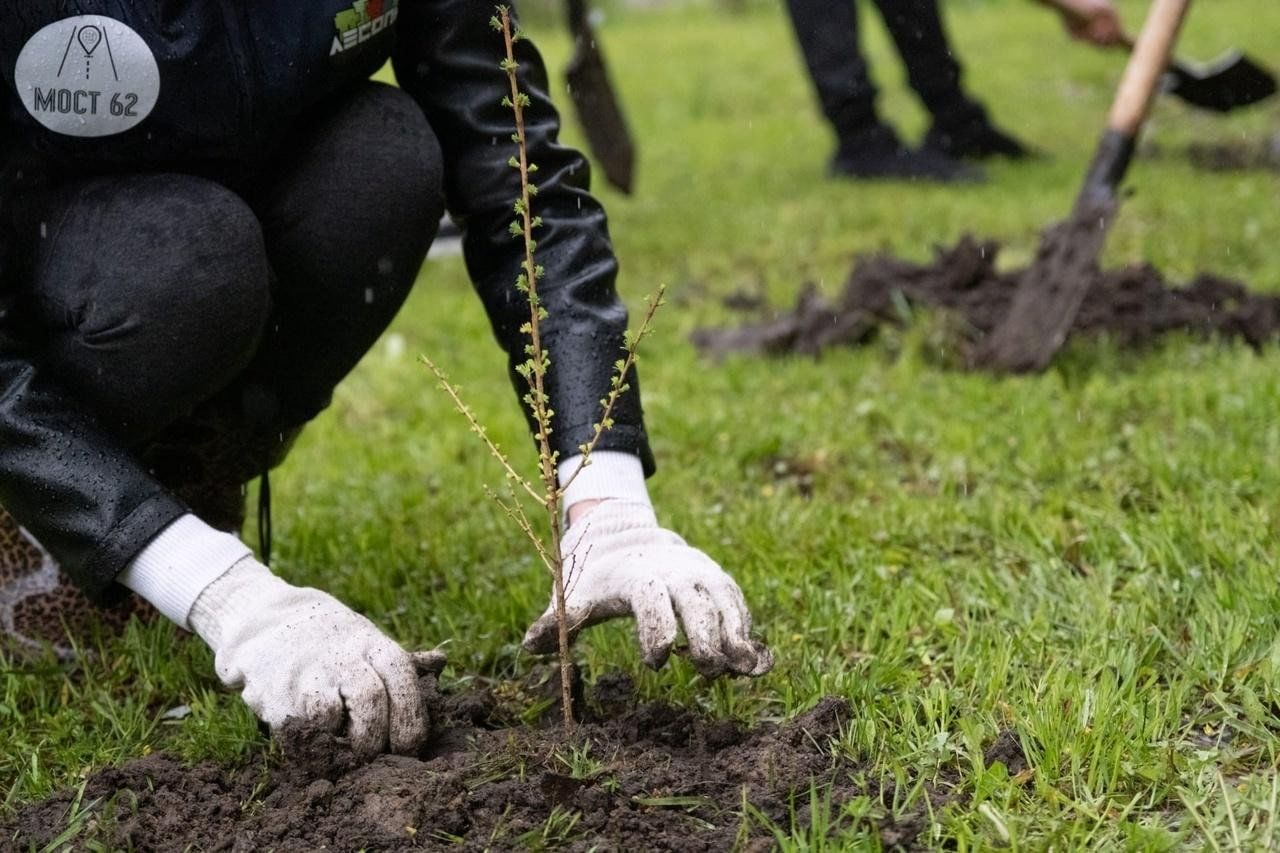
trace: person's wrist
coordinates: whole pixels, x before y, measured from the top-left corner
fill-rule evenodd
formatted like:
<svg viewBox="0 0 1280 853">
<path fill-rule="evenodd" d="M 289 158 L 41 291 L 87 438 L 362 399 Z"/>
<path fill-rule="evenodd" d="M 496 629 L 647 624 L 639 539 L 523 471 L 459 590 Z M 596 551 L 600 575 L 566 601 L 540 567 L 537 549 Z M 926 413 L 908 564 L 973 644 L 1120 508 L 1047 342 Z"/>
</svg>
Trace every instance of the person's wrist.
<svg viewBox="0 0 1280 853">
<path fill-rule="evenodd" d="M 569 525 L 572 526 L 602 503 L 605 499 L 597 498 L 592 499 L 587 499 L 578 501 L 568 508 L 567 514 Z"/>
<path fill-rule="evenodd" d="M 150 603 L 163 615 L 182 628 L 190 630 L 189 615 L 195 602 L 208 587 L 246 557 L 251 557 L 252 551 L 237 536 L 212 528 L 193 514 L 186 514 L 173 521 L 133 558 L 117 578 L 118 582 Z"/>
<path fill-rule="evenodd" d="M 192 630 L 212 648 L 216 650 L 223 644 L 235 619 L 250 620 L 252 614 L 275 607 L 280 594 L 292 588 L 288 584 L 276 576 L 264 565 L 251 556 L 246 556 L 203 590 L 190 608 L 189 621 Z"/>
<path fill-rule="evenodd" d="M 583 466 L 584 456 L 576 455 L 560 462 L 557 469 L 559 483 L 565 490 L 562 501 L 563 510 L 570 525 L 606 500 L 622 500 L 635 503 L 650 504 L 641 461 L 635 454 L 617 451 L 596 451 L 589 455 L 587 464 Z"/>
</svg>

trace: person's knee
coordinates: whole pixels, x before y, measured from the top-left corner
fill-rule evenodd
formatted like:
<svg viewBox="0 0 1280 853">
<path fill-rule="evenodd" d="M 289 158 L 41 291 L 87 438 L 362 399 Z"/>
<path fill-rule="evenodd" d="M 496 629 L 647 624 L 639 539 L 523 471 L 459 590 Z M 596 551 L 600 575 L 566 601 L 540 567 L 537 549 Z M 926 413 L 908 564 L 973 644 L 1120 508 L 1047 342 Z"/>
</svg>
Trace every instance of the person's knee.
<svg viewBox="0 0 1280 853">
<path fill-rule="evenodd" d="M 146 175 L 95 181 L 80 188 L 56 222 L 38 259 L 35 300 L 51 330 L 51 359 L 80 392 L 123 420 L 163 417 L 163 409 L 179 409 L 217 391 L 249 363 L 262 333 L 270 306 L 268 265 L 258 220 L 243 200 L 219 185 L 198 178 L 176 175 Z"/>
<path fill-rule="evenodd" d="M 189 177 L 186 186 L 174 194 L 174 227 L 165 238 L 161 220 L 154 223 L 163 240 L 156 248 L 162 259 L 145 296 L 147 304 L 141 308 L 155 334 L 163 340 L 187 340 L 196 346 L 196 355 L 210 365 L 212 373 L 232 376 L 246 365 L 256 350 L 271 307 L 270 272 L 259 220 L 244 200 L 221 185 Z M 158 220 L 165 212 L 156 211 Z"/>
<path fill-rule="evenodd" d="M 402 90 L 383 84 L 371 83 L 360 87 L 305 131 L 294 166 L 272 194 L 265 218 L 268 252 L 285 292 L 297 292 L 315 312 L 342 305 L 388 322 L 413 285 L 444 211 L 444 169 L 440 143 L 420 107 Z"/>
<path fill-rule="evenodd" d="M 444 172 L 444 158 L 439 140 L 418 104 L 402 90 L 383 84 L 377 84 L 370 87 L 365 97 L 367 102 L 361 110 L 371 112 L 376 123 L 384 128 L 385 136 L 393 142 L 382 154 L 387 159 L 378 171 L 386 182 L 385 190 L 398 198 L 404 208 L 434 228 L 445 213 Z"/>
<path fill-rule="evenodd" d="M 384 228 L 414 238 L 400 240 L 401 245 L 413 246 L 419 244 L 424 255 L 445 211 L 444 158 L 439 140 L 419 105 L 406 93 L 395 87 L 379 83 L 370 83 L 355 94 L 324 134 L 329 146 L 350 144 L 362 139 L 360 167 L 352 176 L 352 184 L 343 188 L 346 195 Z"/>
</svg>

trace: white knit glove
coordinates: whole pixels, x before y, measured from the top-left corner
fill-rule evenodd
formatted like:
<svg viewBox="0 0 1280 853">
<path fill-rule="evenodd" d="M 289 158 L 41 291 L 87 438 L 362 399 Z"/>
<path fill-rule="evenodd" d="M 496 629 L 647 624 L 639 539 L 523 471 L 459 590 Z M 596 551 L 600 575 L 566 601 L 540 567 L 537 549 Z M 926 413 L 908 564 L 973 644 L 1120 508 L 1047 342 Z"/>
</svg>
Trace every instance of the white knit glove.
<svg viewBox="0 0 1280 853">
<path fill-rule="evenodd" d="M 203 590 L 188 615 L 191 628 L 214 650 L 216 672 L 225 686 L 241 689 L 243 699 L 260 719 L 276 730 L 288 720 L 303 721 L 336 732 L 344 727 L 357 754 L 368 757 L 389 749 L 400 754 L 414 752 L 428 734 L 428 720 L 417 686 L 416 671 L 439 671 L 445 660 L 440 651 L 409 654 L 366 619 L 323 591 L 292 586 L 272 574 L 265 566 L 248 556 Z"/>
<path fill-rule="evenodd" d="M 640 644 L 646 664 L 656 669 L 665 663 L 676 639 L 678 623 L 684 627 L 692 662 L 706 678 L 727 674 L 761 676 L 773 666 L 773 656 L 764 644 L 750 638 L 752 620 L 739 587 L 713 560 L 658 524 L 652 507 L 640 501 L 605 500 L 569 527 L 562 545 L 566 579 L 566 607 L 571 637 L 584 628 L 615 617 L 634 615 Z M 558 632 L 553 603 L 529 629 L 524 640 L 525 649 L 537 653 L 553 653 L 558 645 Z"/>
</svg>

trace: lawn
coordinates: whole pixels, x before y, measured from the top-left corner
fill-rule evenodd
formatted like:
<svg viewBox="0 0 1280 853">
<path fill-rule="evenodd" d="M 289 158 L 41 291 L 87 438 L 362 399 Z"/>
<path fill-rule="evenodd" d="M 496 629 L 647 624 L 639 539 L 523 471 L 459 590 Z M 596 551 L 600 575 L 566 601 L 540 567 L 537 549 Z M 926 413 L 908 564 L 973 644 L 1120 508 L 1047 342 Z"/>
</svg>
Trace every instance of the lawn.
<svg viewBox="0 0 1280 853">
<path fill-rule="evenodd" d="M 680 659 L 656 674 L 643 668 L 627 624 L 592 629 L 576 646 L 589 679 L 618 668 L 634 675 L 643 695 L 749 721 L 789 718 L 831 693 L 851 700 L 855 717 L 836 745 L 873 782 L 894 783 L 898 797 L 835 813 L 836 846 L 876 845 L 878 819 L 927 812 L 927 846 L 1038 848 L 1258 848 L 1280 842 L 1280 464 L 1280 350 L 1179 339 L 1138 354 L 1098 341 L 1075 344 L 1046 375 L 1004 380 L 938 368 L 920 331 L 887 335 L 869 347 L 808 359 L 701 361 L 686 339 L 695 327 L 739 321 L 721 297 L 760 285 L 781 306 L 810 281 L 834 294 L 857 253 L 885 249 L 918 260 L 967 232 L 1004 241 L 1009 265 L 1029 260 L 1041 227 L 1069 210 L 1124 59 L 1067 42 L 1052 15 L 1018 0 L 966 0 L 946 7 L 970 86 L 1003 125 L 1043 150 L 1042 160 L 990 166 L 987 184 L 962 189 L 827 181 L 822 173 L 833 142 L 818 115 L 781 9 L 754 1 L 735 14 L 708 7 L 610 9 L 600 31 L 641 149 L 636 197 L 601 190 L 623 271 L 619 286 L 634 310 L 662 282 L 670 301 L 642 358 L 647 419 L 660 469 L 649 485 L 661 519 L 736 575 L 778 660 L 773 673 L 757 681 L 705 683 Z M 274 477 L 275 568 L 290 580 L 326 587 L 409 645 L 449 644 L 448 685 L 479 677 L 517 678 L 537 662 L 518 647 L 524 628 L 545 606 L 549 584 L 522 537 L 482 493 L 497 471 L 416 357 L 426 352 L 452 375 L 501 444 L 534 459 L 503 361 L 458 257 L 429 260 L 408 306 Z M 266 743 L 237 697 L 218 687 L 207 651 L 166 626 L 135 627 L 73 671 L 11 663 L 0 674 L 0 802 L 4 811 L 76 783 L 91 770 L 157 750 L 230 763 L 257 761 Z M 1280 292 L 1280 174 L 1197 172 L 1180 153 L 1190 141 L 1256 140 L 1280 130 L 1280 100 L 1229 118 L 1197 114 L 1166 98 L 1157 105 L 1122 213 L 1109 241 L 1108 264 L 1152 262 L 1180 281 L 1205 268 Z M 1214 0 L 1194 7 L 1182 52 L 1205 59 L 1231 44 L 1275 62 L 1280 6 L 1256 0 Z M 882 112 L 914 139 L 926 124 L 870 8 L 867 45 L 883 90 Z M 533 14 L 529 28 L 558 74 L 570 46 L 553 19 Z M 1014 775 L 982 756 L 1003 731 L 1015 734 L 1030 766 Z M 949 805 L 929 813 L 925 787 L 953 792 Z M 1121 6 L 1135 27 L 1146 4 L 1124 0 Z M 185 704 L 191 714 L 175 721 L 164 712 Z"/>
</svg>

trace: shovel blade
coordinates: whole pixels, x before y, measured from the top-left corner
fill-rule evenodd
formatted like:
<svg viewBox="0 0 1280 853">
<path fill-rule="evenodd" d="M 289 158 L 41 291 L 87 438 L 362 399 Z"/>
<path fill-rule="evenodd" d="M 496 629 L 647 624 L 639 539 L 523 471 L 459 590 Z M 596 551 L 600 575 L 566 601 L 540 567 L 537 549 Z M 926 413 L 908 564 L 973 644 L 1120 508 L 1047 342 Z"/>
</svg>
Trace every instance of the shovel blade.
<svg viewBox="0 0 1280 853">
<path fill-rule="evenodd" d="M 608 77 L 604 62 L 593 32 L 585 25 L 577 32 L 575 52 L 566 71 L 569 92 L 587 140 L 588 147 L 610 184 L 629 195 L 633 189 L 635 149 L 620 103 Z"/>
<path fill-rule="evenodd" d="M 1276 77 L 1270 72 L 1239 52 L 1231 52 L 1201 68 L 1179 61 L 1170 67 L 1166 80 L 1166 90 L 1192 105 L 1212 111 L 1225 112 L 1256 103 L 1269 97 L 1277 91 Z"/>
</svg>

